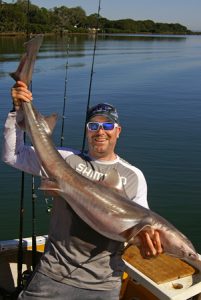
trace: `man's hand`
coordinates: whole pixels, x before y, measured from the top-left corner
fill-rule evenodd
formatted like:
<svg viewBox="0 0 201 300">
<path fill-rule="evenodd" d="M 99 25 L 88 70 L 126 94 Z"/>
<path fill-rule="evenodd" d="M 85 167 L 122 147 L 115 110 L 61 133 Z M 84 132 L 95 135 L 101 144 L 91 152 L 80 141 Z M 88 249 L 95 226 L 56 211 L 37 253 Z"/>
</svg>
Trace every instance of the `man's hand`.
<svg viewBox="0 0 201 300">
<path fill-rule="evenodd" d="M 141 243 L 140 248 L 140 250 L 142 257 L 147 258 L 149 258 L 157 255 L 163 252 L 163 249 L 161 243 L 159 232 L 152 229 L 149 231 L 141 231 L 138 235 L 139 238 Z"/>
<path fill-rule="evenodd" d="M 27 85 L 21 81 L 17 81 L 16 83 L 11 90 L 11 94 L 13 101 L 13 105 L 15 109 L 15 110 L 19 110 L 21 106 L 21 102 L 23 101 L 28 102 L 32 100 L 32 93 L 27 89 Z"/>
</svg>

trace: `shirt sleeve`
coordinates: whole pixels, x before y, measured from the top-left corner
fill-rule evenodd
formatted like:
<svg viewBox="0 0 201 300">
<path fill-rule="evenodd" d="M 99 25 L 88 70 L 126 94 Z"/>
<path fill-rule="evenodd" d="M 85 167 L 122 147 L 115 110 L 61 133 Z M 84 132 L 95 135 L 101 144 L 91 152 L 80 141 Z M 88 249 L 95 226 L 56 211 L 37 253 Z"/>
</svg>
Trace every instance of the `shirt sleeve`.
<svg viewBox="0 0 201 300">
<path fill-rule="evenodd" d="M 45 176 L 44 171 L 42 170 L 38 161 L 33 147 L 24 145 L 24 132 L 18 126 L 16 121 L 16 117 L 20 118 L 22 114 L 20 113 L 13 112 L 9 113 L 5 123 L 3 137 L 2 160 L 9 165 L 13 167 L 34 175 Z"/>
<path fill-rule="evenodd" d="M 138 181 L 138 185 L 136 197 L 132 200 L 134 201 L 138 204 L 146 208 L 150 208 L 149 207 L 147 199 L 147 185 L 146 180 L 142 172 L 138 169 L 137 168 Z"/>
<path fill-rule="evenodd" d="M 22 113 L 18 112 L 9 113 L 5 123 L 3 138 L 2 156 L 2 160 L 9 165 L 20 170 L 33 175 L 38 176 L 42 176 L 47 177 L 46 171 L 42 168 L 37 156 L 33 147 L 28 145 L 25 145 L 24 140 L 24 133 L 17 124 L 16 119 L 22 118 Z M 74 152 L 63 149 L 59 151 L 61 155 L 64 159 L 69 155 Z"/>
</svg>

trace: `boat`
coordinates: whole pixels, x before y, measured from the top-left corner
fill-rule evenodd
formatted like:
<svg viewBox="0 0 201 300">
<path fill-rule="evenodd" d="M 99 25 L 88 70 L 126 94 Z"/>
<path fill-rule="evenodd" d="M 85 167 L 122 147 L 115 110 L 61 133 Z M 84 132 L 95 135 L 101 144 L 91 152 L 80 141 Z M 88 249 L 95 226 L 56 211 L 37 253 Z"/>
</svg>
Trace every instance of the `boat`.
<svg viewBox="0 0 201 300">
<path fill-rule="evenodd" d="M 188 299 L 201 300 L 201 270 L 197 264 L 190 264 L 180 259 L 163 254 L 151 259 L 143 259 L 141 256 L 138 248 L 134 246 L 126 247 L 122 257 L 126 265 L 126 269 L 122 278 L 122 285 L 119 300 L 183 300 Z M 0 241 L 0 300 L 7 299 L 16 299 L 19 291 L 18 280 L 19 273 L 18 272 L 19 263 L 18 258 L 19 242 L 18 238 L 10 240 Z M 23 257 L 22 264 L 22 282 L 25 286 L 33 268 L 33 255 L 32 238 L 29 237 L 22 240 Z M 47 235 L 36 237 L 36 250 L 35 255 L 37 262 L 44 251 L 44 247 L 47 239 Z"/>
</svg>

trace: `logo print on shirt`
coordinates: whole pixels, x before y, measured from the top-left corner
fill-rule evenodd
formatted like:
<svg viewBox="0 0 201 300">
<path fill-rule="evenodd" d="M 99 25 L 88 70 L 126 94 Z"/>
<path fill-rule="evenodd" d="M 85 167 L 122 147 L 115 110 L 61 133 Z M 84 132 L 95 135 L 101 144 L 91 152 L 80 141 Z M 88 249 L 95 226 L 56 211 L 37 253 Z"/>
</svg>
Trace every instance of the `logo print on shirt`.
<svg viewBox="0 0 201 300">
<path fill-rule="evenodd" d="M 94 170 L 89 167 L 86 167 L 86 165 L 81 163 L 76 167 L 76 171 L 85 177 L 86 177 L 92 180 L 97 181 L 98 181 L 105 176 L 107 176 L 108 175 L 101 172 Z M 125 177 L 121 177 L 122 181 L 122 184 L 125 185 L 126 185 L 127 181 L 127 178 Z"/>
</svg>

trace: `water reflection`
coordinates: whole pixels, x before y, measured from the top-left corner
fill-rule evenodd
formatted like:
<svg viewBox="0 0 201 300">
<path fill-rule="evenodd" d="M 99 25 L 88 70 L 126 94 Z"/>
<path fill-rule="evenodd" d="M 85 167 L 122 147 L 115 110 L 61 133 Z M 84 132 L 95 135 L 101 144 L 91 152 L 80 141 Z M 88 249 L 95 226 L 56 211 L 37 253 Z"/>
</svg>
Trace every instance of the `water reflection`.
<svg viewBox="0 0 201 300">
<path fill-rule="evenodd" d="M 67 56 L 67 51 L 68 49 L 68 58 L 77 58 L 90 57 L 92 54 L 94 43 L 94 35 L 64 35 L 63 37 L 51 35 L 44 36 L 44 42 L 40 50 L 40 52 L 37 58 L 38 61 L 42 60 L 59 59 L 65 59 Z M 148 55 L 150 50 L 151 49 L 138 49 L 138 45 L 136 44 L 132 47 L 126 43 L 127 42 L 146 42 L 150 44 L 150 41 L 171 42 L 182 42 L 186 40 L 186 36 L 176 36 L 144 35 L 109 34 L 105 35 L 98 35 L 98 48 L 96 52 L 96 56 L 103 55 L 113 55 L 117 51 L 122 50 L 122 54 L 128 55 L 133 50 L 137 55 L 139 51 L 141 55 L 144 50 Z M 26 36 L 4 37 L 0 36 L 0 77 L 7 76 L 6 68 L 5 64 L 12 62 L 18 62 L 21 54 L 24 50 L 23 44 L 26 42 Z M 112 51 L 110 45 L 109 47 L 110 51 L 103 53 L 102 49 L 106 50 L 108 45 L 104 43 L 108 41 L 109 42 L 113 41 L 120 42 L 119 44 L 114 44 Z M 77 62 L 79 63 L 72 63 L 71 67 L 81 67 L 85 66 L 85 63 Z"/>
<path fill-rule="evenodd" d="M 186 36 L 184 35 L 170 35 L 144 34 L 106 34 L 104 35 L 100 35 L 101 38 L 105 40 L 109 39 L 111 40 L 115 40 L 139 41 L 158 41 L 179 42 L 186 39 Z"/>
</svg>

